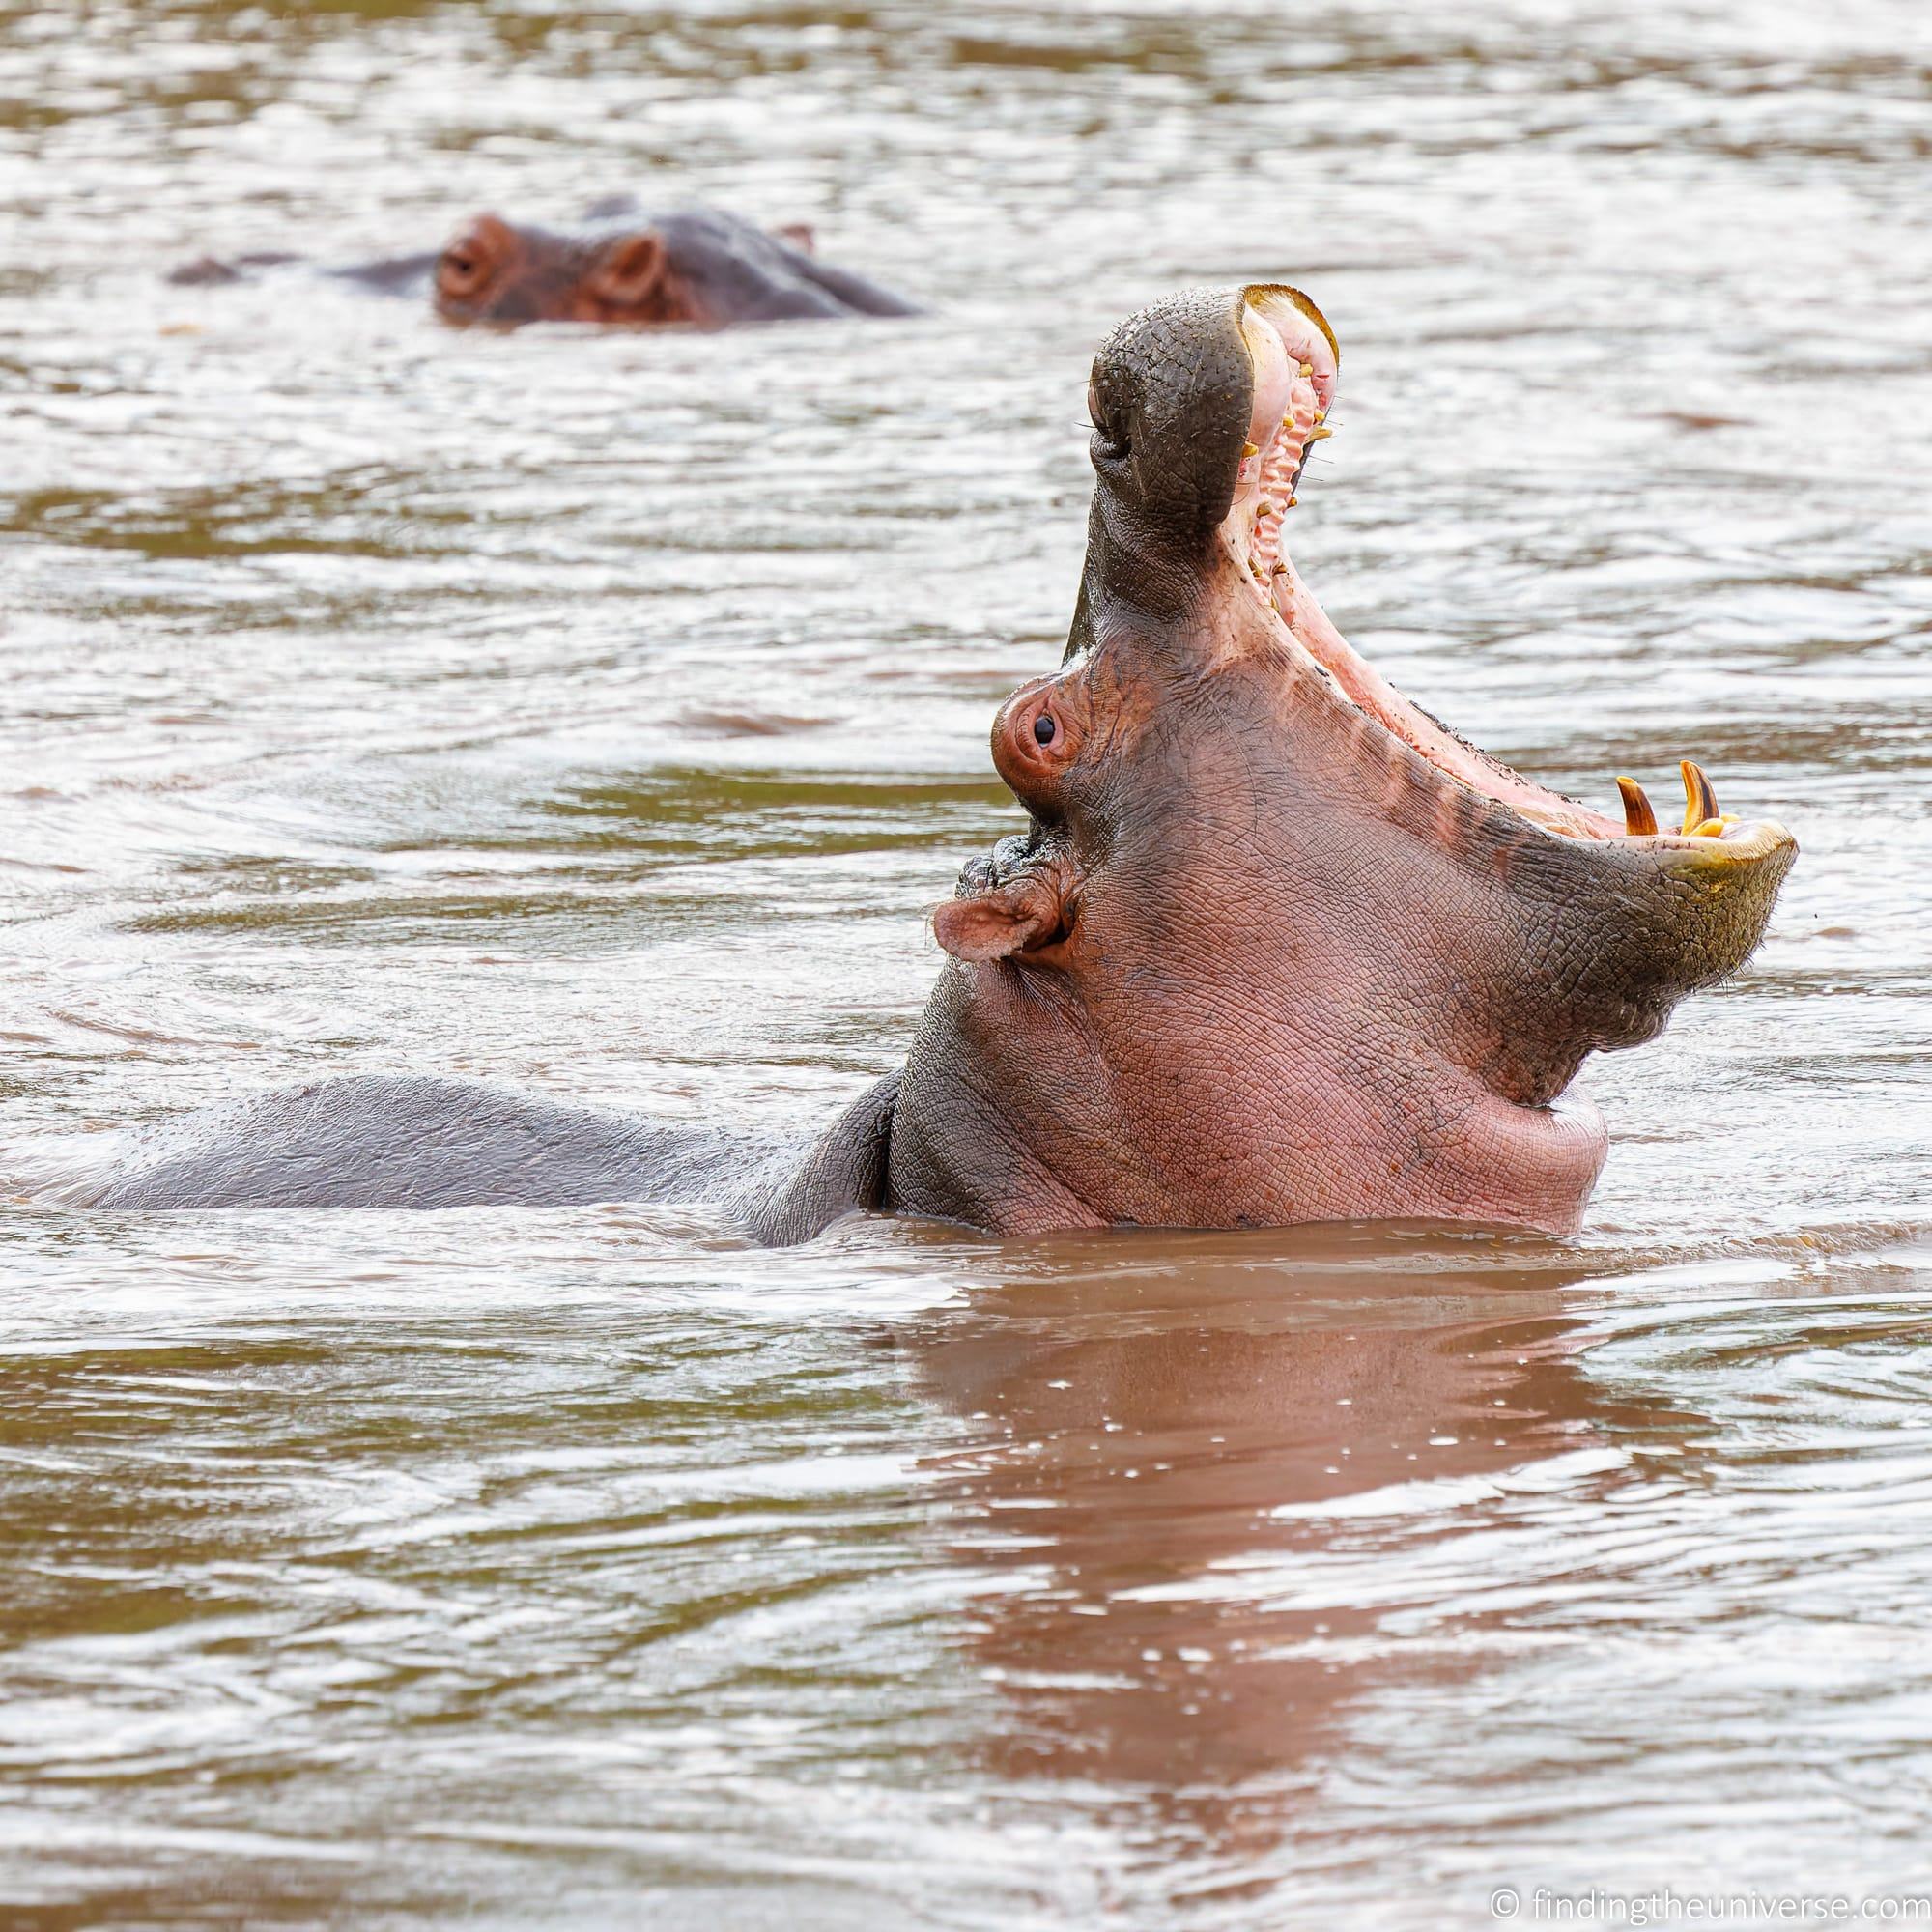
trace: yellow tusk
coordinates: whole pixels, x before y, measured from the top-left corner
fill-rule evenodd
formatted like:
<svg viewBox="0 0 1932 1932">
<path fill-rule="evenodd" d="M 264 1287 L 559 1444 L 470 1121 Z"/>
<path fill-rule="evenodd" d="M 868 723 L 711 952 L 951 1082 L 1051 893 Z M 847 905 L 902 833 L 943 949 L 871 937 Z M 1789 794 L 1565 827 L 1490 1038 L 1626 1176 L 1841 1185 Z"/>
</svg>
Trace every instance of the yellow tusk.
<svg viewBox="0 0 1932 1932">
<path fill-rule="evenodd" d="M 1684 784 L 1687 804 L 1682 829 L 1688 835 L 1705 823 L 1719 817 L 1719 809 L 1710 781 L 1700 766 L 1690 760 L 1683 760 L 1680 767 Z"/>
<path fill-rule="evenodd" d="M 1645 837 L 1655 835 L 1659 829 L 1652 805 L 1642 788 L 1634 779 L 1620 775 L 1615 781 L 1623 800 L 1627 836 Z"/>
</svg>

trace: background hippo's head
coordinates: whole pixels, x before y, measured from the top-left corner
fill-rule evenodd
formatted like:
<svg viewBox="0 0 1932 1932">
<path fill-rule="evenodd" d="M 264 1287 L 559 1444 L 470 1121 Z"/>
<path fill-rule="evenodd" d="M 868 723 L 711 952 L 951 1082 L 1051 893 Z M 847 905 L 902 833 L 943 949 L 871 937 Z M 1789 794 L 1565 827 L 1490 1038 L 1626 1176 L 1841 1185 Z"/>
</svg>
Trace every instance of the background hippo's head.
<svg viewBox="0 0 1932 1932">
<path fill-rule="evenodd" d="M 562 321 L 601 324 L 650 324 L 686 320 L 662 236 L 648 226 L 601 235 L 570 236 L 510 223 L 495 213 L 483 213 L 468 223 L 443 248 L 435 270 L 433 297 L 438 315 L 452 323 Z"/>
</svg>

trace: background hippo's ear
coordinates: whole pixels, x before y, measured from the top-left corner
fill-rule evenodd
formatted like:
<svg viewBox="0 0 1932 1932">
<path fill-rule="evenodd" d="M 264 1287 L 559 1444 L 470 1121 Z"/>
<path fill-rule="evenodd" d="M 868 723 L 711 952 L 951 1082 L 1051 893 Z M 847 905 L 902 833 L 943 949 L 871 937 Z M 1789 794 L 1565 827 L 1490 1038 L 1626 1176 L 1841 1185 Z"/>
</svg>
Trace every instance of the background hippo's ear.
<svg viewBox="0 0 1932 1932">
<path fill-rule="evenodd" d="M 811 224 L 800 222 L 781 225 L 771 231 L 776 238 L 799 252 L 809 256 L 815 255 L 815 232 Z"/>
<path fill-rule="evenodd" d="M 1049 944 L 1064 936 L 1068 921 L 1070 895 L 1066 876 L 1059 866 L 1050 866 L 1030 871 L 1009 883 L 949 901 L 934 911 L 933 931 L 944 951 L 965 961 L 985 961 L 1003 958 Z"/>
<path fill-rule="evenodd" d="M 502 271 L 518 251 L 517 233 L 500 217 L 488 212 L 472 218 L 448 241 L 436 262 L 433 285 L 438 305 L 449 319 L 469 320 L 481 313 Z"/>
<path fill-rule="evenodd" d="M 591 282 L 596 294 L 607 302 L 627 307 L 643 302 L 652 293 L 665 270 L 666 247 L 657 232 L 646 230 L 617 238 L 607 245 L 596 266 Z"/>
</svg>

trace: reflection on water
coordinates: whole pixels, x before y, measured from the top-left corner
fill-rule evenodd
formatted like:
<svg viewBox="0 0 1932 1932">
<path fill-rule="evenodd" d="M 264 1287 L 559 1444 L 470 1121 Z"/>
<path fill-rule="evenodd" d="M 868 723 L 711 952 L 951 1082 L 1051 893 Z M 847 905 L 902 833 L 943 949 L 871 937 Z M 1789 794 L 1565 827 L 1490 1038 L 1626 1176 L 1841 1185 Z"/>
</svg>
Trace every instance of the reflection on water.
<svg viewBox="0 0 1932 1932">
<path fill-rule="evenodd" d="M 977 1304 L 971 1330 L 952 1322 L 930 1357 L 936 1390 L 983 1425 L 986 1440 L 951 1456 L 976 1526 L 967 1544 L 1019 1559 L 1039 1572 L 975 1634 L 987 1668 L 1019 1707 L 995 1747 L 1008 1768 L 1162 1789 L 1177 1781 L 1210 1842 L 1223 1833 L 1222 1809 L 1256 1811 L 1249 1780 L 1299 1773 L 1333 1746 L 1347 1703 L 1406 1669 L 1470 1671 L 1473 1651 L 1406 1660 L 1373 1639 L 1384 1605 L 1352 1593 L 1338 1600 L 1315 1581 L 1326 1556 L 1398 1523 L 1406 1588 L 1422 1577 L 1433 1543 L 1467 1506 L 1502 1500 L 1524 1463 L 1540 1463 L 1536 1485 L 1618 1466 L 1574 1360 L 1577 1323 L 1552 1295 L 1507 1321 L 1445 1318 L 1416 1276 L 1313 1271 L 1257 1304 L 1253 1269 L 1219 1268 L 1194 1265 L 1154 1297 L 1135 1275 L 1076 1279 L 1065 1293 L 1030 1281 Z M 1324 1321 L 1339 1298 L 1351 1313 L 1346 1325 Z"/>
<path fill-rule="evenodd" d="M 973 1428 L 943 1456 L 950 1548 L 987 1577 L 963 1624 L 967 1654 L 1003 1703 L 972 1755 L 1008 1788 L 1037 1779 L 1122 1828 L 1115 1895 L 1159 1924 L 1187 1913 L 1256 1925 L 1411 1896 L 1427 1925 L 1434 1889 L 1464 1874 L 1581 1889 L 1605 1874 L 1659 1876 L 1659 1840 L 1770 1883 L 1909 1873 L 1919 1826 L 1818 1741 L 1818 1727 L 1894 1770 L 1918 1757 L 1923 1677 L 1910 1662 L 1910 1628 L 1932 1465 L 1912 1402 L 1922 1298 L 1819 1299 L 1797 1269 L 1731 1270 L 1776 1296 L 1739 1328 L 1717 1270 L 1639 1282 L 1650 1306 L 1619 1305 L 1561 1256 L 1387 1249 L 1313 1234 L 1288 1261 L 1197 1239 L 1160 1264 L 1062 1253 L 927 1329 L 920 1380 Z M 1818 1391 L 1854 1386 L 1885 1397 L 1828 1450 L 1814 1435 Z M 1878 1562 L 1903 1628 L 1844 1573 Z M 1684 1777 L 1660 1827 L 1645 1779 L 1666 1766 Z M 1666 1747 L 1654 1730 L 1656 1698 L 1676 1699 L 1681 1735 Z M 1830 1697 L 1830 1716 L 1800 1716 L 1806 1695 Z M 1914 1281 L 1889 1260 L 1867 1281 Z"/>
<path fill-rule="evenodd" d="M 162 1 L 0 12 L 0 367 L 9 446 L 0 491 L 0 1915 L 26 1927 L 251 1922 L 1042 1927 L 1485 1924 L 1494 1886 L 1895 1889 L 1922 1879 L 1932 1444 L 1919 1346 L 1932 1306 L 1932 977 L 1922 902 L 1928 867 L 1926 71 L 1918 10 L 1487 8 L 857 7 L 372 4 L 294 10 Z M 1650 1048 L 1592 1071 L 1616 1145 L 1589 1227 L 1571 1244 L 1399 1230 L 989 1244 L 939 1230 L 867 1224 L 785 1256 L 747 1255 L 705 1220 L 631 1210 L 156 1222 L 67 1214 L 22 1194 L 158 1111 L 325 1070 L 421 1066 L 672 1111 L 789 1121 L 842 1100 L 899 1055 L 935 963 L 921 914 L 1013 815 L 984 757 L 992 706 L 1059 653 L 1082 541 L 1085 359 L 1110 322 L 1178 282 L 1235 275 L 1305 281 L 1345 339 L 1343 401 L 1290 535 L 1327 608 L 1417 698 L 1540 777 L 1597 801 L 1697 755 L 1728 806 L 1789 820 L 1804 851 L 1759 961 Z M 826 252 L 935 303 L 933 320 L 704 337 L 463 332 L 294 268 L 230 289 L 167 288 L 178 260 L 276 247 L 337 262 L 428 245 L 478 206 L 552 220 L 622 189 L 815 222 Z"/>
</svg>

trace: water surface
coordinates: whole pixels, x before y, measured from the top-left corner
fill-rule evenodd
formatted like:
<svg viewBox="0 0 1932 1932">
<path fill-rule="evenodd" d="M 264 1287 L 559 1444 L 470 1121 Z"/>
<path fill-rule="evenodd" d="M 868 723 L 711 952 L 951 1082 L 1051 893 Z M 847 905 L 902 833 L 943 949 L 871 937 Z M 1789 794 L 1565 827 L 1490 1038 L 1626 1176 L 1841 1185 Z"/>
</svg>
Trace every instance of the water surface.
<svg viewBox="0 0 1932 1932">
<path fill-rule="evenodd" d="M 221 1924 L 1248 1928 L 1488 1924 L 1495 1887 L 1924 1890 L 1932 1781 L 1932 1383 L 1919 1351 L 1932 1312 L 1932 510 L 1931 43 L 1918 5 L 1517 6 L 604 6 L 99 4 L 0 10 L 0 1899 L 23 1928 Z M 1592 1070 L 1615 1147 L 1586 1230 L 1570 1243 L 1401 1229 L 989 1242 L 946 1229 L 864 1222 L 784 1255 L 747 1253 L 703 1215 L 641 1209 L 165 1219 L 64 1211 L 33 1183 L 173 1108 L 329 1071 L 430 1068 L 671 1112 L 789 1122 L 836 1105 L 899 1058 L 937 961 L 922 914 L 1014 815 L 984 752 L 995 702 L 1058 657 L 1085 521 L 1084 365 L 1110 323 L 1171 286 L 1210 278 L 1291 278 L 1318 296 L 1345 343 L 1342 403 L 1289 535 L 1330 612 L 1415 697 L 1544 781 L 1607 805 L 1620 770 L 1667 798 L 1677 757 L 1699 756 L 1728 808 L 1791 823 L 1804 852 L 1757 961 L 1652 1045 Z M 298 270 L 218 290 L 162 285 L 185 257 L 291 247 L 335 263 L 429 244 L 477 207 L 557 220 L 618 189 L 816 223 L 824 251 L 930 300 L 938 320 L 710 336 L 465 333 Z"/>
</svg>

